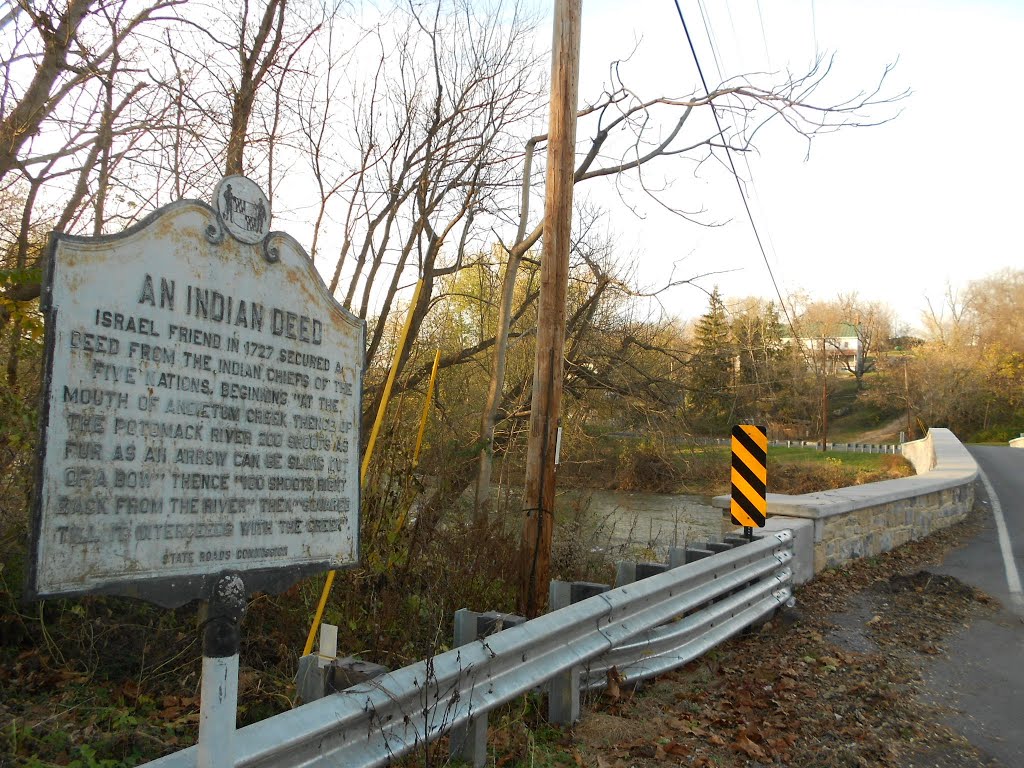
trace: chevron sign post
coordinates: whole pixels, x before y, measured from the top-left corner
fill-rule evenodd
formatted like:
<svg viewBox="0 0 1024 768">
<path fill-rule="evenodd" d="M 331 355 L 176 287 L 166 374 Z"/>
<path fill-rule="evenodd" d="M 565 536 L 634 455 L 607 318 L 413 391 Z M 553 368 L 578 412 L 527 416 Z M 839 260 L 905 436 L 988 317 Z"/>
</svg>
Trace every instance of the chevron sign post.
<svg viewBox="0 0 1024 768">
<path fill-rule="evenodd" d="M 766 487 L 767 471 L 767 436 L 765 427 L 752 425 L 735 425 L 732 431 L 731 503 L 730 510 L 733 523 L 743 526 L 748 537 L 752 537 L 752 528 L 763 527 L 767 516 Z"/>
</svg>

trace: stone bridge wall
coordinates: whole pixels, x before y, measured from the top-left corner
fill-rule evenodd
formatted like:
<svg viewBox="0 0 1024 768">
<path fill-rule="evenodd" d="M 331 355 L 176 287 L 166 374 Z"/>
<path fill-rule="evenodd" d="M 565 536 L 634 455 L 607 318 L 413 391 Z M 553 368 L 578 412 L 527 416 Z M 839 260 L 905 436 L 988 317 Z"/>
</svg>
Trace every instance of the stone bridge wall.
<svg viewBox="0 0 1024 768">
<path fill-rule="evenodd" d="M 963 519 L 974 503 L 974 482 L 978 472 L 977 464 L 953 433 L 946 429 L 932 429 L 924 439 L 904 444 L 903 453 L 919 473 L 915 476 L 803 495 L 768 494 L 768 530 L 792 529 L 796 537 L 797 583 L 803 583 L 825 568 L 835 567 L 856 558 L 877 555 Z M 715 498 L 715 505 L 728 510 L 729 497 L 723 496 Z"/>
</svg>

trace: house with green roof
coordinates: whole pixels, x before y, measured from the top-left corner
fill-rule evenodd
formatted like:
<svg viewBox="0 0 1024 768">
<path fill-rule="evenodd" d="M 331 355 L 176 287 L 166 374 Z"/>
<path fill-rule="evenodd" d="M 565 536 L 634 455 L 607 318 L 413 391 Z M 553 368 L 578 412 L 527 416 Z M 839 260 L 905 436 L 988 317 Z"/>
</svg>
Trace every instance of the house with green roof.
<svg viewBox="0 0 1024 768">
<path fill-rule="evenodd" d="M 844 322 L 833 324 L 810 322 L 804 322 L 796 328 L 797 332 L 782 338 L 783 343 L 789 345 L 799 342 L 807 352 L 808 366 L 817 367 L 824 358 L 826 373 L 835 374 L 844 372 L 852 374 L 863 367 L 863 346 L 858 328 L 853 324 Z"/>
</svg>

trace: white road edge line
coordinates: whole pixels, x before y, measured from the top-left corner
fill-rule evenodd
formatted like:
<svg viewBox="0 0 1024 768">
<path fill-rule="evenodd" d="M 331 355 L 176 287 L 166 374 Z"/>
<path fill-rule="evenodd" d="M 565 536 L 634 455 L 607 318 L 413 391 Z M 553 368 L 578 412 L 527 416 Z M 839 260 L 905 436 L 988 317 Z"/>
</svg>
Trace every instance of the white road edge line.
<svg viewBox="0 0 1024 768">
<path fill-rule="evenodd" d="M 1000 502 L 991 483 L 983 470 L 979 467 L 978 472 L 990 501 L 997 529 L 999 542 L 1005 570 L 1007 582 L 1011 599 L 1018 609 L 1024 610 L 1024 594 L 1019 573 L 1013 555 L 1007 527 Z"/>
</svg>

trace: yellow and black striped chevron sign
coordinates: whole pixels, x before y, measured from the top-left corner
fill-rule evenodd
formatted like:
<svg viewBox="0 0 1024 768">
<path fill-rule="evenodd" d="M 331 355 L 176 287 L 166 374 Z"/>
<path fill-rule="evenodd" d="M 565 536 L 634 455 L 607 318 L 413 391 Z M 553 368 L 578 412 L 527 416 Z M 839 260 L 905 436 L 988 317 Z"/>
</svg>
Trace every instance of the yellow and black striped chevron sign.
<svg viewBox="0 0 1024 768">
<path fill-rule="evenodd" d="M 731 505 L 730 510 L 733 523 L 747 527 L 764 527 L 767 514 L 766 489 L 767 469 L 767 439 L 765 427 L 750 425 L 738 425 L 733 427 L 732 434 Z"/>
</svg>

